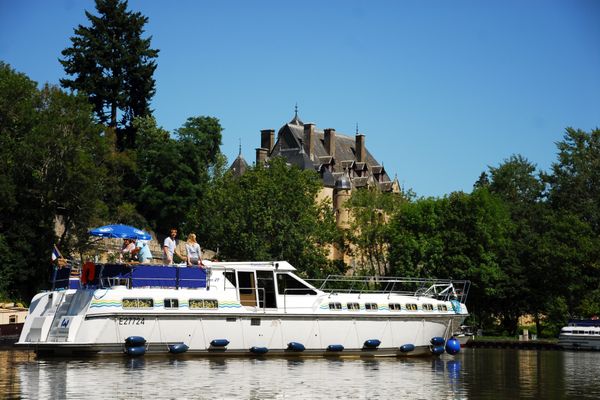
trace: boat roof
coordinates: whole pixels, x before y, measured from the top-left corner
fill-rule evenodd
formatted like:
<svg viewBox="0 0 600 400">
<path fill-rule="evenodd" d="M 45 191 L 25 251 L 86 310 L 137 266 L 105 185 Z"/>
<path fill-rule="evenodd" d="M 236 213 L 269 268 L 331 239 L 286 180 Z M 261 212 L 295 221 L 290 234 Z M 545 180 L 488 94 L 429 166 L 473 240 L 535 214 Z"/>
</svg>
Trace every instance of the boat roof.
<svg viewBox="0 0 600 400">
<path fill-rule="evenodd" d="M 225 270 L 229 269 L 236 270 L 268 270 L 284 272 L 292 272 L 297 270 L 293 266 L 286 261 L 255 261 L 233 262 L 220 262 L 202 261 L 205 265 L 210 267 L 214 270 Z"/>
</svg>

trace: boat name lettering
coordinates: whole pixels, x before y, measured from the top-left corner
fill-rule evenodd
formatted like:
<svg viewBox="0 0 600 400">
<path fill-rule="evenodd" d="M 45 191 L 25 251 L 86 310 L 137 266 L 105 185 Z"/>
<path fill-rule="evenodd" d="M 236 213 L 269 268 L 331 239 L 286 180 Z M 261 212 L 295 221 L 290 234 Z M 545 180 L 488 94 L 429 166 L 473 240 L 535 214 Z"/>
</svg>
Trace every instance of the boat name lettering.
<svg viewBox="0 0 600 400">
<path fill-rule="evenodd" d="M 120 326 L 121 325 L 144 325 L 145 323 L 145 317 L 119 317 L 118 321 Z"/>
</svg>

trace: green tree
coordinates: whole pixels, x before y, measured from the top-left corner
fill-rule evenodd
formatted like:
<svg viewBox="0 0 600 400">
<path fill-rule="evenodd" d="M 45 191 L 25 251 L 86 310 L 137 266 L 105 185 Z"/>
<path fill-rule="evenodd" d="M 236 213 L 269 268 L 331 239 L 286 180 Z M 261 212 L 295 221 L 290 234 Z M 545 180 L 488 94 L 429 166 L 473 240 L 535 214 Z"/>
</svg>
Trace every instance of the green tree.
<svg viewBox="0 0 600 400">
<path fill-rule="evenodd" d="M 0 150 L 3 167 L 0 191 L 8 194 L 7 201 L 0 206 L 0 257 L 2 261 L 0 274 L 4 289 L 12 297 L 29 298 L 47 281 L 50 254 L 55 243 L 67 254 L 70 250 L 79 248 L 87 238 L 86 231 L 102 207 L 102 194 L 106 192 L 106 169 L 103 163 L 108 147 L 101 128 L 94 122 L 90 107 L 85 98 L 66 94 L 56 87 L 46 85 L 43 89 L 37 91 L 36 84 L 23 75 L 15 72 L 3 63 L 0 67 L 0 119 L 2 126 L 2 145 Z M 58 226 L 59 236 L 54 233 Z"/>
<path fill-rule="evenodd" d="M 201 223 L 199 230 L 205 247 L 219 250 L 221 258 L 232 260 L 288 260 L 305 275 L 314 276 L 324 273 L 328 266 L 325 254 L 335 235 L 335 225 L 330 205 L 314 203 L 322 184 L 314 171 L 303 171 L 295 167 L 288 166 L 283 159 L 275 158 L 266 166 L 258 165 L 248 169 L 242 177 L 236 177 L 229 173 L 214 181 L 209 192 L 205 194 L 208 207 L 200 217 Z"/>
<path fill-rule="evenodd" d="M 350 210 L 350 225 L 345 233 L 351 249 L 359 261 L 360 268 L 372 275 L 387 275 L 389 271 L 388 252 L 388 220 L 407 199 L 402 194 L 384 193 L 374 188 L 353 191 L 352 196 L 344 206 Z"/>
<path fill-rule="evenodd" d="M 171 138 L 169 132 L 156 126 L 155 120 L 151 117 L 136 119 L 135 126 L 139 133 L 139 145 L 136 151 L 138 185 L 135 196 L 138 209 L 148 222 L 159 232 L 167 233 L 170 227 L 181 227 L 187 232 L 199 224 L 194 220 L 198 215 L 204 196 L 207 192 L 211 173 L 221 161 L 219 146 L 221 142 L 222 130 L 218 119 L 210 117 L 190 117 L 183 126 L 176 131 L 175 138 Z"/>
<path fill-rule="evenodd" d="M 469 279 L 472 285 L 469 294 L 469 307 L 477 322 L 481 324 L 490 323 L 496 315 L 508 319 L 507 313 L 513 312 L 514 308 L 500 306 L 514 301 L 514 293 L 519 290 L 513 286 L 509 275 L 505 270 L 505 260 L 502 256 L 509 244 L 508 239 L 512 227 L 508 212 L 502 201 L 484 188 L 471 194 L 455 193 L 441 199 L 426 198 L 403 204 L 390 222 L 389 241 L 390 248 L 389 261 L 394 274 L 398 275 L 429 278 L 442 278 Z"/>
<path fill-rule="evenodd" d="M 549 198 L 553 209 L 568 211 L 580 216 L 585 222 L 589 223 L 595 233 L 600 235 L 600 129 L 593 130 L 589 133 L 584 131 L 567 128 L 563 140 L 557 143 L 558 151 L 558 161 L 552 165 L 551 173 L 544 176 L 549 184 Z"/>
<path fill-rule="evenodd" d="M 552 275 L 539 275 L 539 260 L 536 255 L 543 231 L 539 229 L 546 212 L 546 207 L 543 201 L 544 185 L 535 165 L 521 155 L 513 155 L 498 166 L 489 168 L 490 181 L 488 187 L 491 192 L 503 200 L 509 211 L 512 222 L 514 228 L 510 238 L 510 245 L 503 256 L 505 261 L 504 268 L 511 278 L 508 283 L 521 293 L 514 292 L 514 301 L 504 306 L 516 311 L 507 315 L 502 325 L 509 331 L 514 333 L 521 313 L 528 313 L 533 315 L 540 333 L 540 319 L 545 309 L 545 300 L 547 296 L 546 286 L 551 283 Z"/>
<path fill-rule="evenodd" d="M 72 46 L 63 50 L 61 62 L 67 75 L 75 76 L 74 79 L 61 79 L 62 86 L 86 94 L 100 122 L 116 130 L 118 148 L 134 147 L 135 137 L 132 123 L 135 117 L 151 115 L 150 101 L 155 92 L 155 82 L 153 75 L 157 66 L 155 61 L 159 51 L 150 47 L 151 38 L 142 38 L 148 18 L 137 12 L 127 11 L 127 0 L 96 0 L 97 16 L 86 11 L 86 16 L 92 25 L 88 27 L 80 25 L 74 30 L 75 35 L 71 37 Z"/>
</svg>

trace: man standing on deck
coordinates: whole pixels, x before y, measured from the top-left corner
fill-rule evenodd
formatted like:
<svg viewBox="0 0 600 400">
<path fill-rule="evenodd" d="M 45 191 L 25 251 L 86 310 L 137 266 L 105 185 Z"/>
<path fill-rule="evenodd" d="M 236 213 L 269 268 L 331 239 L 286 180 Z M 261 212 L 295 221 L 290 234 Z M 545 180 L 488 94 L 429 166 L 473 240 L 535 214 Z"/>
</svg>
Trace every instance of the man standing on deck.
<svg viewBox="0 0 600 400">
<path fill-rule="evenodd" d="M 163 249 L 163 260 L 165 264 L 169 265 L 173 264 L 174 253 L 181 259 L 183 260 L 186 258 L 180 254 L 177 249 L 177 241 L 176 243 L 177 229 L 172 227 L 170 230 L 170 235 L 164 240 Z"/>
</svg>

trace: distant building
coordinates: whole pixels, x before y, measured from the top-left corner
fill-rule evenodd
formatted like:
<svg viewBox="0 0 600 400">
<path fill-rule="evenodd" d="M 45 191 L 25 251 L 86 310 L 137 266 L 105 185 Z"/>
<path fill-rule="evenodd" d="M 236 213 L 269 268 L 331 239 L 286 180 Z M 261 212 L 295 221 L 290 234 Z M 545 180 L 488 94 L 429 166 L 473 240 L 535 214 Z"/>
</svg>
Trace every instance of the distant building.
<svg viewBox="0 0 600 400">
<path fill-rule="evenodd" d="M 248 165 L 241 153 L 241 147 L 240 145 L 240 150 L 238 155 L 231 165 L 229 169 L 235 176 L 242 176 L 246 171 L 248 167 Z"/>
<path fill-rule="evenodd" d="M 339 227 L 347 227 L 349 220 L 348 211 L 342 207 L 354 189 L 370 187 L 386 192 L 400 193 L 400 188 L 397 178 L 391 180 L 382 164 L 376 160 L 366 147 L 365 135 L 357 131 L 354 137 L 342 134 L 331 128 L 321 130 L 312 123 L 303 123 L 296 112 L 294 118 L 279 129 L 276 137 L 274 129 L 261 130 L 261 145 L 256 150 L 256 163 L 265 163 L 273 157 L 283 157 L 290 164 L 303 169 L 313 169 L 320 174 L 324 187 L 318 199 L 330 198 L 336 217 L 336 222 Z M 238 174 L 248 166 L 240 154 L 229 169 Z M 338 250 L 332 249 L 331 258 L 336 259 L 347 259 Z"/>
</svg>

